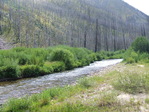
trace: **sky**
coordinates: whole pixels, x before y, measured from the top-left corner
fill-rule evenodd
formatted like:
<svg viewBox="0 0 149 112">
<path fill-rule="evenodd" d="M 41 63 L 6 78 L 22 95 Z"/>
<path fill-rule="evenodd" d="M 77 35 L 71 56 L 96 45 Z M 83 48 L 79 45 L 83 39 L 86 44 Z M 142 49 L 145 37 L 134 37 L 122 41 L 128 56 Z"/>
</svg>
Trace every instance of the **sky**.
<svg viewBox="0 0 149 112">
<path fill-rule="evenodd" d="M 148 15 L 149 15 L 149 0 L 122 0 L 124 1 L 131 5 L 137 9 Z"/>
</svg>

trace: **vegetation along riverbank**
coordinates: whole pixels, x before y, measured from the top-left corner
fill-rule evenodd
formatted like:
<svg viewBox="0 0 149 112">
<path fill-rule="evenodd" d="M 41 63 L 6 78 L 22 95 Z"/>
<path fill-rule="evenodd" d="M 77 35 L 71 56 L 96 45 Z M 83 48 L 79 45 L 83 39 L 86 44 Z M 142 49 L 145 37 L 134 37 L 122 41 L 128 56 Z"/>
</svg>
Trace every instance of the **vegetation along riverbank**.
<svg viewBox="0 0 149 112">
<path fill-rule="evenodd" d="M 66 86 L 62 88 L 63 87 L 58 87 L 46 90 L 39 94 L 37 94 L 19 99 L 12 99 L 2 106 L 0 112 L 27 112 L 25 111 L 34 112 L 93 112 L 91 111 L 98 112 L 121 112 L 119 111 L 128 112 L 136 112 L 140 111 L 142 112 L 146 112 L 149 110 L 149 106 L 148 99 L 149 101 L 148 89 L 149 91 L 148 86 L 149 78 L 145 78 L 149 72 L 148 73 L 149 65 L 147 64 L 127 64 L 123 63 L 121 64 L 109 67 L 103 70 L 99 73 L 93 75 L 79 80 L 76 85 Z M 138 71 L 135 70 L 137 69 Z"/>
<path fill-rule="evenodd" d="M 18 79 L 22 78 L 35 77 L 44 75 L 56 72 L 60 72 L 65 70 L 69 70 L 74 68 L 88 65 L 93 62 L 99 60 L 101 60 L 110 56 L 114 58 L 113 56 L 117 54 L 125 52 L 124 51 L 124 50 L 116 52 L 118 53 L 111 52 L 107 52 L 101 51 L 103 52 L 94 53 L 93 51 L 85 49 L 86 48 L 76 48 L 65 46 L 55 46 L 57 47 L 41 48 L 22 48 L 24 47 L 9 49 L 11 50 L 1 50 L 0 53 L 0 81 L 4 81 Z"/>
<path fill-rule="evenodd" d="M 124 62 L 118 65 L 113 66 L 102 71 L 89 77 L 84 78 L 79 80 L 75 85 L 68 85 L 70 86 L 52 88 L 42 92 L 42 93 L 24 97 L 19 99 L 11 99 L 1 107 L 0 112 L 23 112 L 27 111 L 32 112 L 84 112 L 90 112 L 92 111 L 97 112 L 101 111 L 102 112 L 121 112 L 119 111 L 128 112 L 139 112 L 137 111 L 145 112 L 149 112 L 149 74 L 148 70 L 149 68 L 149 63 L 148 65 L 149 55 L 148 47 L 149 43 L 145 37 L 140 37 L 135 40 L 130 48 L 124 53 L 114 53 L 105 52 L 101 52 L 96 54 L 96 58 L 104 55 L 104 57 L 124 57 Z"/>
</svg>

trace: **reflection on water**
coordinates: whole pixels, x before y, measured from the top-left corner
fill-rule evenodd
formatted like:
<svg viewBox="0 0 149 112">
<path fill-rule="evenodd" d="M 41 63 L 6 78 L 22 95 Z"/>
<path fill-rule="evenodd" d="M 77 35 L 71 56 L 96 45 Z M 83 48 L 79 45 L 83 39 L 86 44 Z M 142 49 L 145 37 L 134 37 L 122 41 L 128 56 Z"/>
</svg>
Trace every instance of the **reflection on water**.
<svg viewBox="0 0 149 112">
<path fill-rule="evenodd" d="M 83 67 L 81 68 L 77 68 L 73 70 L 69 71 L 62 72 L 60 73 L 56 73 L 39 77 L 35 78 L 31 78 L 19 80 L 18 81 L 6 82 L 1 82 L 0 85 L 0 104 L 4 103 L 7 99 L 14 97 L 21 97 L 27 95 L 33 94 L 34 93 L 38 93 L 47 88 L 49 88 L 57 86 L 62 86 L 74 83 L 78 78 L 86 76 L 99 71 L 103 68 L 109 66 L 109 65 L 113 65 L 121 62 L 123 60 L 121 59 L 114 59 L 112 60 L 108 60 L 98 61 L 93 63 L 88 66 Z"/>
</svg>

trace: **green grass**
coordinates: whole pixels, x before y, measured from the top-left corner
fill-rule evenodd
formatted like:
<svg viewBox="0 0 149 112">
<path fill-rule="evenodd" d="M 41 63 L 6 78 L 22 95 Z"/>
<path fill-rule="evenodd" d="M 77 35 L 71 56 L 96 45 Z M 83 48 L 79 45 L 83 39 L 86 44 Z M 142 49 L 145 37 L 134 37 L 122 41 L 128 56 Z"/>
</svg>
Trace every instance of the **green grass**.
<svg viewBox="0 0 149 112">
<path fill-rule="evenodd" d="M 47 108 L 40 111 L 43 112 L 82 112 L 88 110 L 88 107 L 84 105 L 79 102 L 75 102 L 77 103 L 64 103 L 56 105 L 50 106 L 49 106 L 47 110 Z"/>
<path fill-rule="evenodd" d="M 87 77 L 88 78 L 83 78 L 79 80 L 79 85 L 84 88 L 86 88 L 89 89 L 87 88 L 93 87 L 97 85 L 97 83 L 105 81 L 104 80 L 104 79 L 100 77 L 96 76 L 92 77 L 89 78 Z"/>
<path fill-rule="evenodd" d="M 129 111 L 133 112 L 138 109 L 140 104 L 138 102 L 130 101 L 125 104 L 123 104 L 117 99 L 118 93 L 114 91 L 110 91 L 112 92 L 105 92 L 101 93 L 101 97 L 98 99 L 96 98 L 94 102 L 95 106 L 93 107 L 97 109 L 96 110 L 95 112 L 131 112 Z"/>
<path fill-rule="evenodd" d="M 148 105 L 149 103 L 149 98 L 146 98 L 145 101 Z"/>
<path fill-rule="evenodd" d="M 139 94 L 140 92 L 146 94 L 148 93 L 147 84 L 149 82 L 147 76 L 149 67 L 147 63 L 143 68 L 136 65 L 130 65 L 120 64 L 117 68 L 113 68 L 108 72 L 101 75 L 103 76 L 97 75 L 79 79 L 76 85 L 71 85 L 63 87 L 59 87 L 53 88 L 46 90 L 39 94 L 36 94 L 22 98 L 18 99 L 11 99 L 0 108 L 0 112 L 27 112 L 25 111 L 34 112 L 100 112 L 133 112 L 138 111 L 140 110 L 140 106 L 143 106 L 143 102 L 142 104 L 140 100 L 136 101 L 137 100 L 131 98 L 129 101 L 125 102 L 118 99 L 118 96 L 122 94 L 121 93 L 125 92 L 129 94 L 131 93 L 132 95 L 136 93 Z M 148 97 L 146 99 L 142 99 L 147 105 L 148 103 Z M 107 88 L 105 88 L 110 86 L 112 83 L 114 87 L 115 88 Z M 135 73 L 134 70 L 137 70 L 136 69 L 140 72 Z M 103 87 L 106 89 L 101 90 L 99 90 Z M 145 70 L 147 74 L 143 74 Z M 123 81 L 120 84 L 119 81 Z M 127 84 L 128 82 L 129 80 L 129 85 Z M 117 83 L 116 88 L 115 86 Z M 143 82 L 146 81 L 146 83 Z M 118 70 L 119 72 L 116 71 Z"/>
<path fill-rule="evenodd" d="M 149 74 L 142 74 L 135 72 L 126 71 L 123 73 L 119 73 L 119 76 L 116 82 L 114 83 L 113 84 L 114 88 L 118 90 L 124 91 L 124 92 L 133 94 L 142 93 L 148 93 L 149 91 Z"/>
<path fill-rule="evenodd" d="M 30 107 L 31 102 L 27 99 L 26 98 L 23 98 L 19 99 L 13 99 L 9 100 L 9 101 L 6 105 L 5 104 L 3 108 L 5 108 L 0 110 L 2 112 L 17 112 L 19 110 L 21 112 L 22 112 Z M 7 106 L 10 105 L 12 106 Z"/>
<path fill-rule="evenodd" d="M 80 93 L 84 91 L 89 87 L 83 84 L 82 81 L 84 79 L 81 79 L 78 83 L 77 85 L 73 86 L 60 87 L 49 89 L 45 91 L 44 90 L 41 94 L 37 94 L 30 96 L 32 97 L 27 97 L 19 99 L 12 99 L 5 104 L 3 106 L 0 111 L 1 112 L 17 112 L 30 110 L 31 111 L 39 111 L 37 110 L 47 105 L 52 105 L 52 103 L 56 104 L 56 103 L 64 101 L 65 99 L 70 97 L 76 94 Z M 84 108 L 82 106 L 78 104 L 73 104 L 65 103 L 58 107 L 52 106 L 51 109 L 55 110 L 55 111 L 59 109 L 64 109 L 64 112 L 70 112 L 71 109 L 75 111 L 78 106 L 80 106 L 80 108 Z M 91 81 L 94 82 L 95 84 L 99 84 L 104 80 L 100 77 L 91 77 L 93 78 L 88 78 L 84 81 L 91 82 Z M 91 87 L 91 88 L 95 87 L 95 85 Z M 66 106 L 68 107 L 65 107 Z"/>
</svg>

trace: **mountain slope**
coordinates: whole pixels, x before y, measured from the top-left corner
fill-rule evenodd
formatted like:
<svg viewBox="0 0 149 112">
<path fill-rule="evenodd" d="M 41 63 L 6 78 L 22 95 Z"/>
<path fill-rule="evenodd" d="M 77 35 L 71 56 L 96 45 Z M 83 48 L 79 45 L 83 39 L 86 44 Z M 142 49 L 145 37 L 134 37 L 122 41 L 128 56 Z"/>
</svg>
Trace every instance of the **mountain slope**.
<svg viewBox="0 0 149 112">
<path fill-rule="evenodd" d="M 76 47 L 85 47 L 91 49 L 95 51 L 102 50 L 111 50 L 126 49 L 137 36 L 145 36 L 149 37 L 149 17 L 141 12 L 137 10 L 120 0 L 60 0 L 62 1 L 56 0 L 19 0 L 21 1 L 13 0 L 2 0 L 0 4 L 0 34 L 4 36 L 10 41 L 17 46 L 38 47 L 44 47 L 51 46 L 59 44 L 64 44 Z"/>
</svg>

